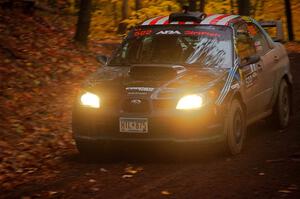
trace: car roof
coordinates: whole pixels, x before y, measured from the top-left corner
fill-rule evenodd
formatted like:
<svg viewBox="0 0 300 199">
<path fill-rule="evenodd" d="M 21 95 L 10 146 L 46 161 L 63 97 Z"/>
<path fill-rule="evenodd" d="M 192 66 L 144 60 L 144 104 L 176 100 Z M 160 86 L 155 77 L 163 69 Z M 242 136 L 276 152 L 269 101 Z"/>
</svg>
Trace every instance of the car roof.
<svg viewBox="0 0 300 199">
<path fill-rule="evenodd" d="M 231 26 L 231 25 L 240 21 L 248 20 L 251 18 L 249 17 L 243 17 L 239 15 L 225 14 L 212 14 L 210 15 L 205 15 L 205 17 L 200 21 L 202 22 L 190 21 L 174 21 L 170 23 L 169 20 L 169 16 L 160 16 L 149 19 L 145 21 L 141 24 L 141 26 L 158 25 L 188 25 L 192 24 L 197 25 L 216 25 Z"/>
</svg>

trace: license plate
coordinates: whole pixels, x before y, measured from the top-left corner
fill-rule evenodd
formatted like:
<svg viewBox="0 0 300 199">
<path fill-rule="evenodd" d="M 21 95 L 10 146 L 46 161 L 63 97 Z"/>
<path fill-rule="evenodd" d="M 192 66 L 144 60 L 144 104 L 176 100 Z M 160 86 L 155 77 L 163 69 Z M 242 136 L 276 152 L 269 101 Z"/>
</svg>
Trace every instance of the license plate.
<svg viewBox="0 0 300 199">
<path fill-rule="evenodd" d="M 135 133 L 148 133 L 148 119 L 146 118 L 120 118 L 119 120 L 120 132 Z"/>
</svg>

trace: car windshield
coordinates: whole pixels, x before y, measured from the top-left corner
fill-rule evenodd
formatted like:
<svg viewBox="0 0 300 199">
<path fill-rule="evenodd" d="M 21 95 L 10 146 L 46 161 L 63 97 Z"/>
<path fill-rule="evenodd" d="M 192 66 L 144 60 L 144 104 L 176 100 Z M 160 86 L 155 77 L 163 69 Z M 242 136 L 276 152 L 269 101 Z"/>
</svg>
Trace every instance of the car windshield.
<svg viewBox="0 0 300 199">
<path fill-rule="evenodd" d="M 108 64 L 110 66 L 129 66 L 135 64 L 177 64 L 187 66 L 192 66 L 210 68 L 228 68 L 232 67 L 232 52 L 231 29 L 224 26 L 173 26 L 156 27 L 152 26 L 148 27 L 140 27 L 131 31 L 118 50 L 114 54 Z"/>
</svg>

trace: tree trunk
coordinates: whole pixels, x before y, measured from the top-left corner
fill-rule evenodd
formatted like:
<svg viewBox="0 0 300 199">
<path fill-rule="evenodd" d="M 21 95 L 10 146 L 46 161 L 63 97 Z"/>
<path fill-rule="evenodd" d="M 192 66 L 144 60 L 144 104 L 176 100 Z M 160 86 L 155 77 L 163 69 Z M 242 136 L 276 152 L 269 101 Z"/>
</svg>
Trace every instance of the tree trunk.
<svg viewBox="0 0 300 199">
<path fill-rule="evenodd" d="M 118 21 L 117 6 L 117 2 L 112 2 L 112 10 L 114 22 L 115 27 L 119 26 L 118 25 Z"/>
<path fill-rule="evenodd" d="M 294 41 L 293 25 L 292 22 L 292 10 L 290 0 L 285 0 L 285 12 L 287 21 L 288 37 L 289 41 Z"/>
<path fill-rule="evenodd" d="M 48 5 L 53 8 L 56 7 L 57 3 L 57 1 L 55 0 L 48 0 Z"/>
<path fill-rule="evenodd" d="M 128 0 L 122 0 L 122 20 L 126 20 L 124 19 L 128 18 Z M 117 33 L 118 32 L 120 34 L 124 34 L 126 31 L 127 24 L 123 22 L 122 21 L 119 25 Z"/>
<path fill-rule="evenodd" d="M 200 4 L 199 9 L 200 12 L 204 12 L 205 8 L 205 0 L 200 0 Z"/>
<path fill-rule="evenodd" d="M 141 0 L 135 0 L 135 10 L 137 11 L 141 9 L 142 7 L 142 5 L 141 2 L 142 4 Z"/>
<path fill-rule="evenodd" d="M 126 19 L 128 16 L 128 0 L 122 0 L 122 20 Z"/>
<path fill-rule="evenodd" d="M 251 14 L 254 19 L 256 15 L 256 13 L 257 12 L 260 2 L 260 0 L 256 0 L 254 4 L 253 9 Z"/>
<path fill-rule="evenodd" d="M 234 14 L 234 0 L 230 0 L 230 4 L 231 14 Z"/>
<path fill-rule="evenodd" d="M 185 4 L 184 0 L 178 0 L 175 2 L 180 3 L 178 4 L 182 7 L 181 8 L 186 5 Z"/>
<path fill-rule="evenodd" d="M 189 0 L 189 11 L 196 11 L 196 0 Z"/>
<path fill-rule="evenodd" d="M 240 15 L 242 15 L 249 16 L 250 14 L 251 7 L 250 0 L 238 0 L 238 10 Z"/>
<path fill-rule="evenodd" d="M 74 39 L 79 43 L 85 46 L 87 45 L 88 38 L 89 32 L 90 23 L 91 19 L 91 14 L 92 0 L 81 0 L 80 3 L 80 7 L 78 15 L 77 28 L 76 33 Z"/>
</svg>

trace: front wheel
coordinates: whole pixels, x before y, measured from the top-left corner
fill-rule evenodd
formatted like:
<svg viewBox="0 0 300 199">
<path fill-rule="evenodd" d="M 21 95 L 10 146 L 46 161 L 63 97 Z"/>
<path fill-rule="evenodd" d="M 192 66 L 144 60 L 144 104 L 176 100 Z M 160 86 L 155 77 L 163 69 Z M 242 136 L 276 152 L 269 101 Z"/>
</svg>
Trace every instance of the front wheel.
<svg viewBox="0 0 300 199">
<path fill-rule="evenodd" d="M 242 150 L 246 134 L 246 121 L 245 114 L 241 105 L 240 101 L 236 99 L 234 99 L 231 103 L 227 117 L 225 123 L 225 127 L 224 132 L 226 136 L 225 145 L 225 151 L 231 155 L 235 155 L 239 154 Z"/>
</svg>

